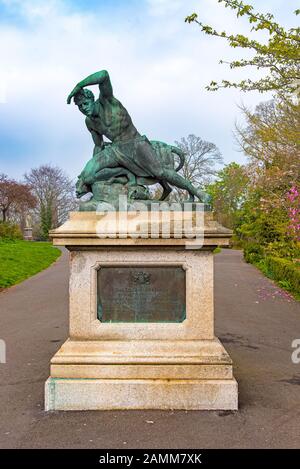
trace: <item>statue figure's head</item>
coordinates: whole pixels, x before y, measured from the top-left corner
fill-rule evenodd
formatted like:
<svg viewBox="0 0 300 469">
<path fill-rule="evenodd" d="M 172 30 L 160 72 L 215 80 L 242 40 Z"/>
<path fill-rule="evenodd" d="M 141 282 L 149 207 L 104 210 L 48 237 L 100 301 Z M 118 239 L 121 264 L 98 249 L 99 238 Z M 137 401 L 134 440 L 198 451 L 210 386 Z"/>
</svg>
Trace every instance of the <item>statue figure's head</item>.
<svg viewBox="0 0 300 469">
<path fill-rule="evenodd" d="M 84 183 L 82 177 L 81 179 L 81 175 L 79 175 L 76 184 L 76 197 L 79 198 L 84 195 L 91 191 L 91 187 L 88 184 Z"/>
<path fill-rule="evenodd" d="M 83 114 L 89 117 L 91 116 L 93 112 L 94 102 L 95 100 L 94 95 L 91 90 L 85 89 L 81 89 L 74 97 L 74 101 L 75 103 Z"/>
</svg>

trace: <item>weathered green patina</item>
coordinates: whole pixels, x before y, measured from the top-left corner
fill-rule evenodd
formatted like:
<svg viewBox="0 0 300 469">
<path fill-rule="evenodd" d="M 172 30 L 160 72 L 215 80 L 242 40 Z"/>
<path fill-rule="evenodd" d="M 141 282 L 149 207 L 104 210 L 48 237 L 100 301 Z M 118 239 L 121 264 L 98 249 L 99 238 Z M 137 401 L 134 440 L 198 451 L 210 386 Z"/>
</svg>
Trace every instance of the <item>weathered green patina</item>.
<svg viewBox="0 0 300 469">
<path fill-rule="evenodd" d="M 189 194 L 189 201 L 193 201 L 195 196 L 205 203 L 207 196 L 204 192 L 198 190 L 188 181 L 178 173 L 184 163 L 184 155 L 180 149 L 162 142 L 149 141 L 146 136 L 141 135 L 133 124 L 130 115 L 121 103 L 114 95 L 108 71 L 102 70 L 89 76 L 77 84 L 68 97 L 67 102 L 70 103 L 73 98 L 80 111 L 86 116 L 86 125 L 92 136 L 95 145 L 92 158 L 88 162 L 79 177 L 76 185 L 77 197 L 92 191 L 95 200 L 110 202 L 111 198 L 106 186 L 111 186 L 111 195 L 116 196 L 118 192 L 124 193 L 123 184 L 126 188 L 128 198 L 132 200 L 142 200 L 149 199 L 150 195 L 144 186 L 160 183 L 163 188 L 162 200 L 166 199 L 172 190 L 171 185 L 186 190 Z M 100 91 L 99 97 L 96 101 L 93 93 L 84 87 L 98 84 Z M 175 155 L 179 156 L 180 164 L 175 169 Z M 103 137 L 108 138 L 111 142 L 105 142 Z M 97 195 L 94 193 L 97 186 Z M 113 187 L 114 183 L 119 185 Z"/>
<path fill-rule="evenodd" d="M 98 319 L 102 322 L 150 322 L 154 323 L 161 322 L 183 322 L 186 317 L 186 283 L 185 272 L 181 266 L 150 266 L 123 266 L 119 266 L 105 267 L 101 267 L 98 272 L 97 280 L 98 290 L 98 301 L 97 305 Z"/>
</svg>

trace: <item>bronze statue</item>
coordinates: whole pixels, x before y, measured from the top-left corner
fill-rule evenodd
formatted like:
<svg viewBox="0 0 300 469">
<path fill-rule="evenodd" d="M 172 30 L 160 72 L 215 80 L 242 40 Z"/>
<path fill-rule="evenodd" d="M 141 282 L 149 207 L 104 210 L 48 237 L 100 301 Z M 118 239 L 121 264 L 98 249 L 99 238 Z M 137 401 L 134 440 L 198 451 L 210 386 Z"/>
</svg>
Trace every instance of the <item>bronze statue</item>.
<svg viewBox="0 0 300 469">
<path fill-rule="evenodd" d="M 72 97 L 79 109 L 86 117 L 85 121 L 88 129 L 92 135 L 95 146 L 93 156 L 88 162 L 79 177 L 76 187 L 78 197 L 88 192 L 93 192 L 95 183 L 103 182 L 112 186 L 116 184 L 126 185 L 133 199 L 149 199 L 149 191 L 143 186 L 158 183 L 163 187 L 162 201 L 172 192 L 170 184 L 189 192 L 189 202 L 194 201 L 195 196 L 201 200 L 206 197 L 203 192 L 198 190 L 178 173 L 184 163 L 184 154 L 179 148 L 155 141 L 149 141 L 146 136 L 140 134 L 132 122 L 130 115 L 121 103 L 113 94 L 113 90 L 108 72 L 104 70 L 89 76 L 77 84 L 68 97 L 67 102 L 71 103 Z M 98 84 L 100 91 L 99 97 L 96 101 L 93 93 L 84 87 Z M 179 166 L 175 169 L 174 155 L 178 155 L 180 159 Z M 107 138 L 112 142 L 104 142 L 103 136 Z"/>
</svg>

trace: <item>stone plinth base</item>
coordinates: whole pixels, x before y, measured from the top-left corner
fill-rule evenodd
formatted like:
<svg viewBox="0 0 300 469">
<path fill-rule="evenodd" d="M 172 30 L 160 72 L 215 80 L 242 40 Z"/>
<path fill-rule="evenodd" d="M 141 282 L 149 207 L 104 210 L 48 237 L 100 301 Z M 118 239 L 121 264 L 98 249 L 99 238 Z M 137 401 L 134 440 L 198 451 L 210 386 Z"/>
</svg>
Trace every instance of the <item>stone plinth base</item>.
<svg viewBox="0 0 300 469">
<path fill-rule="evenodd" d="M 231 359 L 217 338 L 212 340 L 154 341 L 81 341 L 67 340 L 51 360 L 51 376 L 46 383 L 46 410 L 148 409 L 233 410 L 237 409 L 238 401 L 237 383 L 233 377 Z"/>
<path fill-rule="evenodd" d="M 70 337 L 51 360 L 50 376 L 45 385 L 45 410 L 181 409 L 186 410 L 236 410 L 238 406 L 238 388 L 232 372 L 232 360 L 214 333 L 213 288 L 213 251 L 216 246 L 227 246 L 232 233 L 216 223 L 209 212 L 200 214 L 196 211 L 168 211 L 150 214 L 146 211 L 140 213 L 110 212 L 106 214 L 91 212 L 71 213 L 70 218 L 64 225 L 51 233 L 55 245 L 66 246 L 70 252 Z"/>
<path fill-rule="evenodd" d="M 237 394 L 237 384 L 235 379 L 221 380 L 165 380 L 141 379 L 137 380 L 107 379 L 72 379 L 50 378 L 45 383 L 45 402 L 46 410 L 115 410 L 144 409 L 159 409 L 166 410 L 170 409 L 193 410 L 234 410 L 238 409 Z"/>
<path fill-rule="evenodd" d="M 33 232 L 32 228 L 24 228 L 23 236 L 24 240 L 28 240 L 29 241 L 33 240 Z"/>
</svg>

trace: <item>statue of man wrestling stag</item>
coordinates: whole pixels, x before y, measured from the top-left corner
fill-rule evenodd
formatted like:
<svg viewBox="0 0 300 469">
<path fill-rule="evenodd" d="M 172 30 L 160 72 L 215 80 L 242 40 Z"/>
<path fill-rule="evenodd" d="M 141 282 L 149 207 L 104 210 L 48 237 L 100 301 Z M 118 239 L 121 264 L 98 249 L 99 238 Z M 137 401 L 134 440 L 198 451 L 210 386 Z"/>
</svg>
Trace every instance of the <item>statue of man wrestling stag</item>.
<svg viewBox="0 0 300 469">
<path fill-rule="evenodd" d="M 124 184 L 129 188 L 134 188 L 135 199 L 147 199 L 145 186 L 159 183 L 164 189 L 160 200 L 165 200 L 172 190 L 171 186 L 175 186 L 188 192 L 190 202 L 194 201 L 195 196 L 201 201 L 206 202 L 206 194 L 198 190 L 187 180 L 178 173 L 184 164 L 185 158 L 183 152 L 178 148 L 159 141 L 149 141 L 145 135 L 141 135 L 134 125 L 128 112 L 118 99 L 114 96 L 109 74 L 105 69 L 91 75 L 78 83 L 69 95 L 67 101 L 69 105 L 73 98 L 80 111 L 86 116 L 85 120 L 87 128 L 91 134 L 95 145 L 92 158 L 88 162 L 79 176 L 76 186 L 77 197 L 81 197 L 84 193 L 93 192 L 94 183 L 105 182 L 109 185 L 115 183 Z M 99 97 L 95 100 L 94 94 L 84 87 L 98 85 L 100 90 Z M 175 169 L 176 154 L 180 161 Z M 103 136 L 107 138 L 110 142 L 104 141 Z"/>
</svg>

